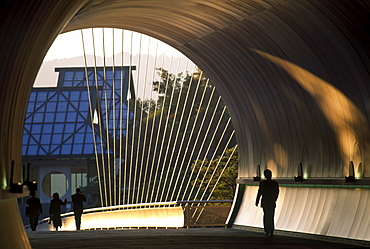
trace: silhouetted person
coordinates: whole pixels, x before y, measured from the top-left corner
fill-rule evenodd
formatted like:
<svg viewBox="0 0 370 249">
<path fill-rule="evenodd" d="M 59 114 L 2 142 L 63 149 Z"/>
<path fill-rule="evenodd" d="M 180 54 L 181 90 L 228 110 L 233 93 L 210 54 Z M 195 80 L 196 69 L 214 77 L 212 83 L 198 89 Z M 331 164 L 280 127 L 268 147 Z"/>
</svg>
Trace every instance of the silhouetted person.
<svg viewBox="0 0 370 249">
<path fill-rule="evenodd" d="M 257 207 L 262 195 L 261 204 L 262 209 L 263 207 L 264 214 L 263 218 L 264 230 L 266 235 L 272 236 L 274 231 L 274 215 L 275 211 L 276 203 L 279 193 L 279 186 L 277 182 L 272 180 L 272 174 L 271 170 L 266 169 L 264 172 L 266 179 L 260 183 L 255 204 Z"/>
<path fill-rule="evenodd" d="M 80 188 L 76 188 L 76 193 L 72 195 L 72 201 L 74 205 L 73 208 L 74 213 L 75 217 L 76 229 L 79 230 L 80 230 L 81 221 L 81 217 L 83 212 L 83 202 L 86 202 L 86 198 L 81 191 L 81 189 Z"/>
<path fill-rule="evenodd" d="M 42 213 L 42 206 L 40 202 L 40 199 L 36 197 L 36 192 L 34 191 L 30 191 L 31 199 L 30 197 L 27 201 L 26 212 L 26 216 L 29 217 L 30 221 L 31 230 L 34 231 L 36 231 L 36 227 L 38 224 L 39 217 Z"/>
<path fill-rule="evenodd" d="M 53 196 L 53 198 L 50 203 L 49 209 L 49 213 L 56 231 L 58 231 L 58 227 L 62 227 L 61 214 L 61 207 L 62 205 L 66 205 L 67 201 L 67 199 L 64 200 L 64 203 L 63 201 L 59 199 L 59 195 L 58 193 L 54 193 Z"/>
</svg>

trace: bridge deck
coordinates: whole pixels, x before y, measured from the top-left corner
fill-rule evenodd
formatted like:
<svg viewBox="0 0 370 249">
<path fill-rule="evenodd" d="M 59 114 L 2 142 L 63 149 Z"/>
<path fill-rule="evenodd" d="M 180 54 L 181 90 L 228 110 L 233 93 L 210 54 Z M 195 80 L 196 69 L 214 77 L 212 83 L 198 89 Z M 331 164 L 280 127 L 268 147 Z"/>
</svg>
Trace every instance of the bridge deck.
<svg viewBox="0 0 370 249">
<path fill-rule="evenodd" d="M 278 234 L 273 237 L 267 237 L 262 233 L 258 232 L 221 228 L 205 228 L 203 229 L 193 228 L 191 229 L 165 229 L 113 230 L 96 230 L 74 231 L 61 231 L 57 232 L 51 231 L 45 231 L 27 232 L 31 245 L 33 249 L 78 248 L 162 248 L 237 248 L 267 248 L 271 249 L 278 248 L 293 249 L 323 248 L 327 249 L 334 248 L 361 248 L 361 247 L 353 245 L 313 240 L 287 236 Z"/>
</svg>

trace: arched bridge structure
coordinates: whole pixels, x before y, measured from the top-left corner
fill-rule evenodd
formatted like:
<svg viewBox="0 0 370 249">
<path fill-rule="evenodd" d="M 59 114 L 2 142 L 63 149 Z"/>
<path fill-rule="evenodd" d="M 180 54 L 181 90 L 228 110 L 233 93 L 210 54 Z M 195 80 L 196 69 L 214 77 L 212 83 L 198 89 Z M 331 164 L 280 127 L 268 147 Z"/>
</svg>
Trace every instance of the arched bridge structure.
<svg viewBox="0 0 370 249">
<path fill-rule="evenodd" d="M 261 210 L 253 207 L 257 187 L 252 177 L 259 175 L 259 169 L 269 168 L 282 187 L 276 210 L 276 225 L 278 229 L 365 240 L 370 240 L 370 168 L 369 163 L 370 113 L 369 2 L 365 0 L 329 0 L 325 1 L 303 0 L 201 0 L 128 0 L 65 0 L 60 1 L 3 1 L 0 11 L 0 50 L 2 56 L 0 70 L 0 203 L 2 227 L 0 235 L 3 241 L 9 241 L 14 248 L 29 248 L 28 239 L 17 213 L 16 195 L 9 192 L 11 171 L 14 183 L 21 179 L 21 145 L 24 116 L 28 98 L 36 75 L 46 53 L 58 34 L 83 28 L 100 27 L 124 28 L 152 36 L 178 49 L 198 65 L 211 79 L 222 96 L 232 118 L 239 148 L 239 159 L 238 190 L 228 222 L 230 226 L 261 226 Z M 13 160 L 15 168 L 10 168 Z"/>
</svg>

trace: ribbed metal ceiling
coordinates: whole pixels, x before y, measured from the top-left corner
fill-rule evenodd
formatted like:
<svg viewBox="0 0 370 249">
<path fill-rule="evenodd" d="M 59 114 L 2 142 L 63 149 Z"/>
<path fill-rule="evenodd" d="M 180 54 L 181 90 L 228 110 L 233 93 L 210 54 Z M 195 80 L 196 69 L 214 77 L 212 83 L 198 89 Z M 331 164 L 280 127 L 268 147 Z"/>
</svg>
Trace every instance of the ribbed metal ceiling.
<svg viewBox="0 0 370 249">
<path fill-rule="evenodd" d="M 41 62 L 51 43 L 59 33 L 89 27 L 111 27 L 129 29 L 155 37 L 173 46 L 188 56 L 213 80 L 231 112 L 238 139 L 240 160 L 240 177 L 254 176 L 257 163 L 271 168 L 277 177 L 291 177 L 297 173 L 297 163 L 302 162 L 305 174 L 312 177 L 342 177 L 348 173 L 348 162 L 353 159 L 358 171 L 369 178 L 369 132 L 370 103 L 369 68 L 369 1 L 356 1 L 236 0 L 232 1 L 220 0 L 133 0 L 129 1 L 115 0 L 86 1 L 8 1 L 2 6 L 0 34 L 2 38 L 0 42 L 3 59 L 1 63 L 1 93 L 0 103 L 3 108 L 0 127 L 2 143 L 0 147 L 2 168 L 13 160 L 20 160 L 22 120 L 29 93 Z"/>
</svg>

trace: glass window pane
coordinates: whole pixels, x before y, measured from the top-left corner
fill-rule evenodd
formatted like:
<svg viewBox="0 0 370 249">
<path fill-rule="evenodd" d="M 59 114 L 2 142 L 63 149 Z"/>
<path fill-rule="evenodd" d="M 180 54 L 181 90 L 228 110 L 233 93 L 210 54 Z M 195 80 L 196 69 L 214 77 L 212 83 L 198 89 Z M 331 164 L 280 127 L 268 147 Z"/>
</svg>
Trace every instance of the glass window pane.
<svg viewBox="0 0 370 249">
<path fill-rule="evenodd" d="M 67 116 L 67 120 L 65 121 L 70 122 L 76 122 L 76 118 L 77 114 L 76 112 L 69 112 Z"/>
<path fill-rule="evenodd" d="M 70 96 L 70 100 L 79 100 L 79 98 L 80 92 L 78 91 L 71 91 Z"/>
<path fill-rule="evenodd" d="M 87 133 L 85 139 L 85 143 L 91 143 L 92 145 L 93 141 L 93 138 L 92 133 Z"/>
<path fill-rule="evenodd" d="M 41 133 L 41 131 L 42 125 L 40 124 L 33 124 L 32 128 L 32 132 L 33 134 L 37 134 Z"/>
<path fill-rule="evenodd" d="M 44 121 L 45 122 L 54 122 L 55 114 L 56 113 L 46 113 L 46 115 Z"/>
<path fill-rule="evenodd" d="M 44 113 L 35 113 L 33 120 L 34 123 L 39 123 L 43 122 Z"/>
<path fill-rule="evenodd" d="M 59 101 L 58 104 L 57 112 L 58 111 L 65 111 L 66 110 L 67 102 L 63 102 Z"/>
<path fill-rule="evenodd" d="M 61 150 L 61 154 L 71 154 L 71 150 L 72 146 L 71 144 L 66 144 L 62 146 Z"/>
<path fill-rule="evenodd" d="M 41 144 L 46 145 L 51 143 L 51 135 L 49 134 L 42 134 L 41 139 Z"/>
<path fill-rule="evenodd" d="M 44 135 L 46 133 L 50 134 L 51 132 L 52 134 L 53 128 L 54 125 L 52 124 L 44 124 L 43 131 Z"/>
<path fill-rule="evenodd" d="M 39 154 L 42 150 L 43 151 L 47 153 L 49 153 L 50 147 L 50 145 L 48 144 L 43 144 L 40 149 L 39 152 Z"/>
<path fill-rule="evenodd" d="M 63 133 L 64 128 L 64 124 L 55 124 L 54 127 L 54 134 L 57 133 Z"/>
<path fill-rule="evenodd" d="M 24 127 L 24 129 L 28 132 L 30 132 L 32 127 L 30 124 L 26 124 Z"/>
<path fill-rule="evenodd" d="M 122 70 L 118 69 L 115 69 L 115 79 L 121 79 Z"/>
<path fill-rule="evenodd" d="M 48 102 L 47 104 L 46 111 L 49 112 L 55 112 L 56 108 L 56 102 Z"/>
<path fill-rule="evenodd" d="M 76 71 L 75 74 L 75 80 L 83 80 L 84 78 L 85 72 L 83 71 Z"/>
<path fill-rule="evenodd" d="M 68 106 L 68 112 L 75 112 L 77 108 L 70 104 Z"/>
<path fill-rule="evenodd" d="M 67 71 L 66 73 L 65 71 L 65 75 L 64 79 L 67 80 L 72 80 L 73 78 L 74 72 L 73 71 L 71 72 L 72 71 Z"/>
<path fill-rule="evenodd" d="M 70 133 L 64 133 L 63 136 L 62 142 L 65 143 L 71 143 L 72 134 Z"/>
<path fill-rule="evenodd" d="M 81 94 L 80 100 L 83 100 L 88 101 L 88 92 L 86 91 L 82 91 Z"/>
<path fill-rule="evenodd" d="M 61 147 L 52 147 L 51 150 L 52 154 L 55 155 L 59 155 L 60 153 Z"/>
<path fill-rule="evenodd" d="M 65 132 L 68 133 L 74 133 L 75 129 L 75 125 L 73 122 L 72 124 L 68 123 L 65 125 Z"/>
<path fill-rule="evenodd" d="M 82 150 L 83 144 L 74 144 L 72 153 L 75 154 L 82 154 Z"/>
<path fill-rule="evenodd" d="M 37 92 L 31 92 L 29 99 L 29 102 L 34 101 L 36 100 Z"/>
<path fill-rule="evenodd" d="M 72 85 L 72 81 L 66 80 L 65 80 L 63 84 L 64 87 L 71 87 Z"/>
<path fill-rule="evenodd" d="M 29 144 L 36 145 L 34 144 L 39 144 L 39 139 L 36 140 L 34 137 L 31 137 L 30 141 L 29 139 Z"/>
<path fill-rule="evenodd" d="M 57 101 L 58 100 L 58 96 L 55 91 L 50 91 L 48 94 L 48 101 Z"/>
<path fill-rule="evenodd" d="M 106 79 L 107 79 L 111 80 L 113 77 L 113 72 L 110 70 L 106 70 Z"/>
<path fill-rule="evenodd" d="M 38 155 L 45 155 L 48 153 L 44 150 L 46 149 L 44 149 L 41 147 L 40 146 L 38 153 Z"/>
<path fill-rule="evenodd" d="M 40 140 L 40 136 L 42 135 L 38 134 L 32 134 L 31 137 L 30 142 L 33 141 L 37 142 L 37 144 Z"/>
<path fill-rule="evenodd" d="M 56 115 L 56 122 L 65 122 L 65 119 L 66 113 L 62 112 L 57 112 Z"/>
<path fill-rule="evenodd" d="M 79 122 L 83 122 L 87 120 L 89 118 L 88 116 L 88 112 L 80 112 L 77 117 L 77 121 Z"/>
<path fill-rule="evenodd" d="M 78 133 L 76 134 L 75 135 L 75 140 L 73 141 L 83 143 L 84 141 L 85 134 L 83 133 Z"/>
<path fill-rule="evenodd" d="M 71 104 L 77 109 L 78 109 L 79 103 L 78 101 L 71 101 Z"/>
<path fill-rule="evenodd" d="M 22 146 L 22 155 L 28 155 L 26 154 L 27 152 L 28 146 Z"/>
<path fill-rule="evenodd" d="M 38 92 L 37 96 L 37 100 L 40 101 L 46 101 L 47 99 L 47 92 Z"/>
<path fill-rule="evenodd" d="M 28 144 L 29 136 L 30 135 L 23 135 L 22 142 L 22 144 L 27 145 Z"/>
<path fill-rule="evenodd" d="M 53 134 L 52 139 L 52 144 L 60 144 L 62 140 L 62 134 Z"/>
<path fill-rule="evenodd" d="M 80 103 L 79 110 L 81 111 L 85 111 L 89 110 L 89 105 L 88 101 L 81 101 Z"/>
<path fill-rule="evenodd" d="M 84 149 L 84 154 L 93 154 L 94 152 L 94 148 L 93 144 L 85 144 Z"/>
<path fill-rule="evenodd" d="M 28 149 L 28 155 L 37 155 L 38 150 L 38 146 L 36 145 L 30 145 Z"/>
<path fill-rule="evenodd" d="M 34 110 L 35 103 L 31 102 L 29 102 L 27 108 L 27 112 L 33 112 Z"/>
</svg>

